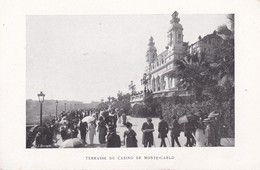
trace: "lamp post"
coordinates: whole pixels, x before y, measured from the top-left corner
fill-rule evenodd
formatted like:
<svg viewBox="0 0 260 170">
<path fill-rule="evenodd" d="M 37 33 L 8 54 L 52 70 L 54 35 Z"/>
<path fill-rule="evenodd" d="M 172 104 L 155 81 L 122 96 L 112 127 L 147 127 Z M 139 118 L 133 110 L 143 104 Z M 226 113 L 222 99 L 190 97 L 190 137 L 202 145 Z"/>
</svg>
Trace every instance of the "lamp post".
<svg viewBox="0 0 260 170">
<path fill-rule="evenodd" d="M 58 116 L 58 114 L 57 116 L 58 104 L 58 100 L 56 100 L 55 104 L 56 102 L 56 120 Z"/>
<path fill-rule="evenodd" d="M 67 105 L 66 101 L 64 104 L 65 108 L 65 114 L 66 112 L 66 103 Z"/>
<path fill-rule="evenodd" d="M 44 101 L 45 94 L 41 91 L 39 95 L 38 93 L 38 96 L 40 104 L 40 126 L 42 126 L 42 105 Z"/>
</svg>

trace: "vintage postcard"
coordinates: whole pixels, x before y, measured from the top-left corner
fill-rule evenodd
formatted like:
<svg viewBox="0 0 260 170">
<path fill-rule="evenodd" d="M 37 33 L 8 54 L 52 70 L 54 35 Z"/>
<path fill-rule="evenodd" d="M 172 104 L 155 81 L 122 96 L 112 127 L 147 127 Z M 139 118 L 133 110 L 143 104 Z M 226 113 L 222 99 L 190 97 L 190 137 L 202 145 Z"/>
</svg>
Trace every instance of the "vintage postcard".
<svg viewBox="0 0 260 170">
<path fill-rule="evenodd" d="M 169 6 L 154 1 L 115 3 L 117 2 L 82 2 L 82 5 L 66 2 L 59 8 L 56 3 L 37 5 L 28 1 L 25 6 L 14 5 L 18 10 L 11 9 L 3 11 L 1 27 L 3 61 L 1 87 L 3 91 L 1 98 L 3 121 L 1 119 L 1 142 L 0 169 L 202 169 L 250 169 L 259 167 L 255 154 L 258 149 L 256 143 L 259 138 L 254 138 L 260 126 L 255 122 L 259 117 L 253 107 L 257 107 L 257 71 L 253 71 L 257 60 L 255 52 L 257 48 L 256 32 L 260 28 L 256 21 L 260 14 L 256 8 L 260 3 L 256 1 L 249 2 L 250 10 L 244 9 L 242 1 L 235 3 L 221 1 L 213 5 L 206 1 L 190 2 L 169 2 Z M 68 7 L 75 5 L 73 10 L 67 11 Z M 10 4 L 5 2 L 6 8 L 10 8 Z M 137 6 L 136 12 L 131 8 Z M 49 5 L 48 11 L 43 10 Z M 16 155 L 10 152 L 16 151 Z"/>
</svg>

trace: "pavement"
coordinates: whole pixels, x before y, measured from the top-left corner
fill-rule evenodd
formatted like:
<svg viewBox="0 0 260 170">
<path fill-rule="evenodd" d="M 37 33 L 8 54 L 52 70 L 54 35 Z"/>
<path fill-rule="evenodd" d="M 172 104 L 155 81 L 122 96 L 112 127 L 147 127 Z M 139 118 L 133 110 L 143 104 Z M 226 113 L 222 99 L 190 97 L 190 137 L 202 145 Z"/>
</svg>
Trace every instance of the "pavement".
<svg viewBox="0 0 260 170">
<path fill-rule="evenodd" d="M 142 142 L 142 133 L 141 128 L 143 123 L 146 122 L 146 118 L 136 118 L 128 116 L 127 117 L 127 121 L 132 123 L 133 125 L 132 129 L 137 133 L 138 147 L 143 147 Z M 159 147 L 160 145 L 160 141 L 161 141 L 158 137 L 158 128 L 159 118 L 152 118 L 152 123 L 154 124 L 155 132 L 153 133 L 154 135 L 154 139 L 155 145 L 152 147 Z M 106 147 L 106 144 L 99 144 L 98 139 L 98 133 L 96 133 L 96 135 L 94 137 L 94 144 L 92 145 L 86 145 L 85 148 L 102 148 Z M 225 147 L 230 147 L 234 146 L 234 138 L 222 138 L 221 141 L 221 145 Z M 127 129 L 124 125 L 120 124 L 117 124 L 117 134 L 120 135 L 121 141 L 123 141 L 123 135 L 125 130 L 127 130 Z M 179 139 L 179 141 L 182 147 L 185 145 L 186 141 L 186 137 L 185 137 L 183 132 L 181 132 Z M 167 147 L 169 147 L 171 146 L 170 141 L 170 131 L 168 134 L 168 140 L 167 138 L 165 139 Z M 57 139 L 58 139 L 57 143 L 58 147 L 62 142 L 60 135 L 57 135 Z M 89 134 L 87 134 L 86 139 L 88 144 L 90 143 L 89 140 Z M 80 134 L 79 133 L 78 138 L 80 138 Z M 123 148 L 127 146 L 122 146 L 122 148 Z"/>
</svg>

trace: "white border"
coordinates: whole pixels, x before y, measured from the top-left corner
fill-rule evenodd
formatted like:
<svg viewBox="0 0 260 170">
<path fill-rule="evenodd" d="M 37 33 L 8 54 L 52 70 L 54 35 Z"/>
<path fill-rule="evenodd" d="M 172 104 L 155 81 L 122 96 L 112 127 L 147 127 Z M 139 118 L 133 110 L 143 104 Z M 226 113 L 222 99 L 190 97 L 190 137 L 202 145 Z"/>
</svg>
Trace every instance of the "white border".
<svg viewBox="0 0 260 170">
<path fill-rule="evenodd" d="M 0 168 L 5 169 L 232 169 L 256 169 L 260 167 L 257 154 L 260 150 L 258 145 L 259 141 L 259 122 L 260 114 L 258 104 L 258 100 L 259 92 L 258 87 L 260 79 L 258 62 L 259 52 L 259 35 L 260 26 L 258 22 L 260 19 L 260 1 L 252 0 L 246 2 L 241 0 L 233 1 L 226 1 L 222 0 L 214 1 L 199 0 L 195 1 L 178 1 L 168 0 L 162 1 L 150 0 L 140 1 L 136 0 L 126 1 L 122 0 L 104 1 L 71 1 L 67 0 L 51 1 L 16 1 L 0 0 L 0 7 L 0 112 L 1 116 L 0 123 Z M 59 14 L 66 15 L 107 14 L 165 14 L 171 13 L 176 10 L 183 14 L 203 13 L 235 13 L 235 30 L 236 98 L 235 110 L 236 130 L 235 147 L 225 148 L 170 148 L 164 149 L 160 148 L 144 149 L 70 149 L 66 150 L 54 149 L 31 150 L 25 149 L 25 111 L 26 77 L 25 73 L 26 67 L 25 46 L 25 15 L 55 15 Z M 146 161 L 142 160 L 128 161 L 86 161 L 85 157 L 90 155 L 103 156 L 122 156 L 153 155 L 174 156 L 175 160 L 155 161 Z"/>
</svg>

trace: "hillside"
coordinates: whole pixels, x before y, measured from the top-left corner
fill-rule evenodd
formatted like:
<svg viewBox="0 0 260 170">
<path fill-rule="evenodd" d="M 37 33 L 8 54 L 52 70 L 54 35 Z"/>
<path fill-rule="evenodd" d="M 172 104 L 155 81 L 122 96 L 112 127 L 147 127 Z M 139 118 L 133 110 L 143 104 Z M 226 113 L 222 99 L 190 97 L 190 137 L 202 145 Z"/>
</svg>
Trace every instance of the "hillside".
<svg viewBox="0 0 260 170">
<path fill-rule="evenodd" d="M 39 101 L 31 100 L 32 99 L 27 99 L 26 102 L 26 124 L 38 124 L 40 120 L 40 105 Z M 98 106 L 99 102 L 95 102 L 93 101 L 90 103 L 86 103 L 75 101 L 68 101 L 64 100 L 62 101 L 58 101 L 58 114 L 65 110 L 65 102 L 66 104 L 66 111 L 72 110 L 75 109 L 88 109 L 95 108 Z M 49 117 L 50 116 L 55 116 L 56 114 L 56 100 L 45 100 L 43 104 L 43 119 L 45 119 Z"/>
</svg>

